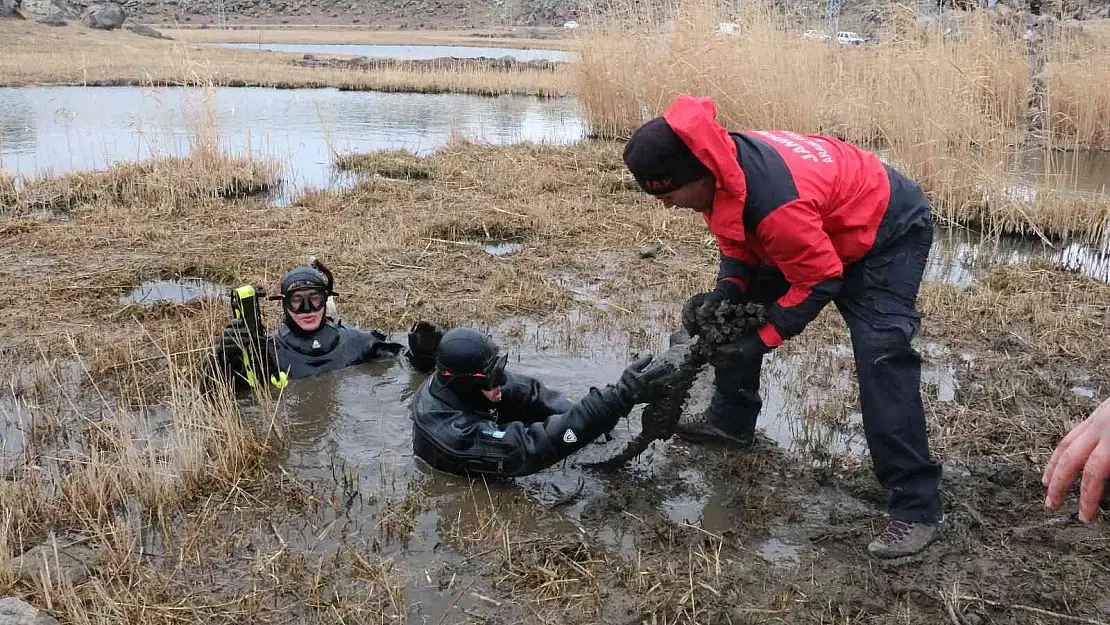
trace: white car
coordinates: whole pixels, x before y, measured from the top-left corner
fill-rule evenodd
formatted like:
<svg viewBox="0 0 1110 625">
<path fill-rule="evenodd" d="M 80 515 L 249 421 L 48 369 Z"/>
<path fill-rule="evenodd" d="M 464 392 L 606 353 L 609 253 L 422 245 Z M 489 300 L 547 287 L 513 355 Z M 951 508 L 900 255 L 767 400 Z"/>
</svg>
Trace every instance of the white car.
<svg viewBox="0 0 1110 625">
<path fill-rule="evenodd" d="M 865 40 L 855 32 L 847 31 L 841 31 L 837 33 L 837 41 L 839 45 L 861 45 L 865 43 Z"/>
<path fill-rule="evenodd" d="M 566 30 L 573 30 L 579 28 L 579 22 L 571 20 L 564 23 L 563 28 Z"/>
<path fill-rule="evenodd" d="M 808 30 L 804 32 L 804 37 L 808 39 L 813 39 L 818 40 L 823 42 L 831 40 L 831 38 L 828 34 L 822 31 L 814 30 Z"/>
<path fill-rule="evenodd" d="M 736 23 L 731 23 L 724 22 L 718 23 L 715 30 L 716 36 L 740 36 L 741 32 L 741 26 Z"/>
</svg>

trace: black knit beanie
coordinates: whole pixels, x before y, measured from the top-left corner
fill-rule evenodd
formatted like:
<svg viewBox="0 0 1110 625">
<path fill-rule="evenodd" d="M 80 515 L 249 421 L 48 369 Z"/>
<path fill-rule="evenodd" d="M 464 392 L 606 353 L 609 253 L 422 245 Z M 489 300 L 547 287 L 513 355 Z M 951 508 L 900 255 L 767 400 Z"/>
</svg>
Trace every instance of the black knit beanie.
<svg viewBox="0 0 1110 625">
<path fill-rule="evenodd" d="M 654 195 L 663 195 L 692 182 L 712 175 L 711 171 L 703 165 L 662 117 L 649 120 L 634 132 L 625 148 L 623 156 L 625 164 L 645 192 Z"/>
</svg>

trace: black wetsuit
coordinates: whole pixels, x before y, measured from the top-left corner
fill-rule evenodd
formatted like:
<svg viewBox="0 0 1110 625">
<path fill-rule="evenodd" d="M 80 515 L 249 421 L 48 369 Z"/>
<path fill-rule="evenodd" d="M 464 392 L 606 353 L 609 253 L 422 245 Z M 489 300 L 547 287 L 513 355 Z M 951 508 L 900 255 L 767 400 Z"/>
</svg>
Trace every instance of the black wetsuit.
<svg viewBox="0 0 1110 625">
<path fill-rule="evenodd" d="M 380 358 L 396 356 L 405 350 L 401 344 L 388 342 L 386 335 L 376 330 L 365 330 L 326 320 L 316 332 L 308 334 L 291 330 L 288 324 L 282 323 L 277 331 L 267 336 L 267 343 L 272 344 L 280 370 L 286 371 L 290 379 L 304 378 L 356 365 Z"/>
<path fill-rule="evenodd" d="M 612 385 L 592 391 L 577 403 L 570 402 L 560 393 L 527 376 L 507 372 L 500 402 L 492 403 L 474 392 L 463 398 L 437 376 L 430 377 L 418 390 L 410 406 L 413 423 L 413 446 L 415 454 L 436 469 L 457 475 L 472 476 L 518 477 L 537 472 L 564 459 L 604 433 L 610 431 L 621 417 L 627 416 L 633 405 Z"/>
<path fill-rule="evenodd" d="M 309 333 L 291 328 L 288 322 L 283 322 L 276 331 L 267 335 L 264 340 L 265 358 L 257 358 L 256 362 L 260 362 L 264 379 L 268 380 L 279 370 L 285 372 L 289 379 L 306 378 L 383 358 L 395 357 L 403 353 L 413 365 L 422 370 L 428 370 L 428 363 L 419 363 L 410 350 L 398 343 L 387 341 L 388 336 L 377 330 L 365 330 L 326 319 L 317 331 Z M 233 376 L 239 388 L 247 386 L 241 352 L 237 346 L 230 345 L 220 349 L 218 344 L 215 359 L 223 362 L 222 370 L 225 376 Z"/>
</svg>

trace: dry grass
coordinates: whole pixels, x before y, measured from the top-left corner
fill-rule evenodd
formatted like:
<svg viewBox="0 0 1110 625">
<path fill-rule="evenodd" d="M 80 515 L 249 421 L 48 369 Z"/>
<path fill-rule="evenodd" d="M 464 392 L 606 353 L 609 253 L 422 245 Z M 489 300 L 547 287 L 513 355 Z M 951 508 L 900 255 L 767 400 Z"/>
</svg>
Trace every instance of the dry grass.
<svg viewBox="0 0 1110 625">
<path fill-rule="evenodd" d="M 0 188 L 0 214 L 17 217 L 44 210 L 59 213 L 69 212 L 83 205 L 141 205 L 153 216 L 168 210 L 179 210 L 194 202 L 246 196 L 270 190 L 279 180 L 278 167 L 274 164 L 238 157 L 231 157 L 205 147 L 186 157 L 170 157 L 115 166 L 107 170 L 53 176 L 47 175 L 10 181 L 7 193 Z"/>
<path fill-rule="evenodd" d="M 260 43 L 362 45 L 429 45 L 515 48 L 522 49 L 566 49 L 571 42 L 562 37 L 559 30 L 554 37 L 536 38 L 515 31 L 491 32 L 448 30 L 377 30 L 366 27 L 338 28 L 333 27 L 311 28 L 292 26 L 284 28 L 260 27 L 247 27 L 228 30 L 191 28 L 172 29 L 162 29 L 163 33 L 177 40 L 193 43 Z"/>
<path fill-rule="evenodd" d="M 254 280 L 271 286 L 286 269 L 314 253 L 335 271 L 346 321 L 399 330 L 418 316 L 465 324 L 525 319 L 563 321 L 571 308 L 585 311 L 580 323 L 604 329 L 674 327 L 681 299 L 712 284 L 716 249 L 697 215 L 665 209 L 639 192 L 622 167 L 618 145 L 598 141 L 563 147 L 489 147 L 456 141 L 427 158 L 382 153 L 356 160 L 380 174 L 384 163 L 419 169 L 427 178 L 391 180 L 370 176 L 349 192 L 314 192 L 287 209 L 218 199 L 221 178 L 206 175 L 173 210 L 149 211 L 166 195 L 157 185 L 123 185 L 108 175 L 61 219 L 0 216 L 0 274 L 13 302 L 0 323 L 5 360 L 0 376 L 17 382 L 5 394 L 29 405 L 34 416 L 28 462 L 0 485 L 0 563 L 50 532 L 67 530 L 109 547 L 108 565 L 87 583 L 44 582 L 13 589 L 71 623 L 236 619 L 245 622 L 401 622 L 410 588 L 441 561 L 406 572 L 380 544 L 418 534 L 416 518 L 433 504 L 423 482 L 399 497 L 374 498 L 378 516 L 368 517 L 343 505 L 360 487 L 344 468 L 342 484 L 259 486 L 270 451 L 281 444 L 281 415 L 265 397 L 257 411 L 240 411 L 227 397 L 202 402 L 190 380 L 193 365 L 229 312 L 220 300 L 149 308 L 121 303 L 120 296 L 146 278 L 196 277 L 228 285 Z M 925 579 L 925 592 L 936 595 L 935 581 L 981 566 L 977 558 L 948 559 L 917 577 L 873 571 L 860 553 L 877 515 L 856 524 L 837 558 L 805 560 L 794 570 L 768 565 L 752 551 L 773 527 L 834 524 L 834 504 L 812 498 L 819 486 L 806 481 L 792 494 L 799 476 L 777 456 L 714 454 L 712 463 L 682 448 L 638 488 L 632 473 L 604 482 L 602 529 L 626 522 L 636 534 L 632 551 L 619 554 L 550 511 L 477 486 L 454 510 L 439 508 L 445 544 L 426 547 L 446 560 L 449 545 L 466 554 L 458 569 L 482 571 L 473 589 L 443 578 L 437 587 L 454 618 L 451 591 L 480 602 L 477 614 L 498 618 L 518 607 L 525 622 L 847 622 L 936 623 L 939 606 L 899 589 Z M 1059 271 L 1026 267 L 1001 270 L 967 291 L 930 286 L 923 297 L 925 334 L 976 358 L 962 371 L 957 402 L 929 406 L 936 447 L 950 458 L 976 455 L 1017 465 L 1019 475 L 1032 474 L 1064 428 L 1094 401 L 1066 396 L 1071 372 L 1086 367 L 1094 385 L 1104 388 L 1109 287 Z M 993 525 L 956 545 L 979 557 L 999 558 L 1018 583 L 982 581 L 977 594 L 1039 605 L 1039 575 L 1101 584 L 1096 543 L 1024 542 Z M 684 465 L 708 470 L 719 505 L 730 511 L 730 532 L 720 535 L 665 519 L 659 485 L 682 483 Z M 810 418 L 838 426 L 855 395 L 829 381 L 847 372 L 843 357 L 821 355 L 795 382 L 829 402 L 797 407 Z M 789 349 L 802 355 L 847 334 L 831 309 Z M 1091 588 L 1069 583 L 1060 611 L 1091 615 Z M 1011 525 L 1020 517 L 1014 506 L 990 500 L 984 510 Z M 507 240 L 523 247 L 507 257 L 490 256 L 482 246 Z M 663 242 L 658 259 L 638 258 L 639 245 Z M 1060 554 L 1079 545 L 1095 556 L 1074 563 Z M 1041 504 L 1015 489 L 1023 515 Z M 0 589 L 8 590 L 13 575 L 0 564 Z M 264 501 L 283 501 L 290 510 L 269 510 Z"/>
<path fill-rule="evenodd" d="M 565 95 L 574 88 L 571 71 L 530 69 L 513 71 L 432 69 L 417 71 L 388 69 L 370 71 L 350 69 L 297 67 L 291 63 L 302 55 L 220 48 L 201 47 L 195 44 L 151 39 L 126 32 L 100 32 L 77 26 L 53 28 L 25 21 L 0 21 L 0 41 L 7 52 L 0 58 L 0 86 L 53 85 L 143 85 L 264 86 L 287 88 L 335 87 L 342 89 L 426 92 L 430 93 L 453 92 L 493 95 L 507 93 L 549 96 Z"/>
<path fill-rule="evenodd" d="M 1063 234 L 1080 231 L 1097 235 L 1104 227 L 1107 199 L 1085 202 L 1077 213 L 1057 211 L 1053 201 L 1037 202 L 1007 198 L 1007 166 L 1026 136 L 1030 63 L 1024 41 L 990 22 L 984 13 L 968 16 L 965 36 L 952 39 L 914 30 L 912 13 L 895 14 L 879 44 L 852 50 L 802 39 L 796 28 L 762 3 L 744 3 L 742 37 L 715 37 L 713 31 L 725 9 L 712 0 L 691 0 L 678 5 L 672 22 L 661 23 L 634 10 L 580 35 L 579 95 L 591 130 L 599 136 L 625 136 L 648 116 L 657 115 L 681 91 L 715 97 L 721 122 L 731 129 L 778 128 L 832 135 L 885 151 L 892 163 L 910 175 L 929 192 L 942 219 L 960 223 L 981 222 L 991 229 L 1018 229 Z M 1045 147 L 1103 147 L 1110 116 L 1110 81 L 1098 79 L 1110 62 L 1108 48 L 1060 37 L 1048 41 L 1047 132 Z M 1053 191 L 1046 179 L 1036 186 Z"/>
<path fill-rule="evenodd" d="M 418 157 L 406 150 L 400 149 L 365 153 L 350 153 L 337 156 L 335 164 L 338 169 L 376 175 L 388 178 L 417 180 L 429 178 L 431 174 Z"/>
<path fill-rule="evenodd" d="M 937 285 L 928 286 L 922 295 L 927 336 L 937 338 L 955 353 L 971 355 L 955 362 L 960 383 L 956 402 L 937 402 L 931 407 L 937 418 L 935 433 L 938 443 L 952 455 L 997 456 L 1035 469 L 1042 464 L 1071 425 L 1092 410 L 1110 386 L 1103 364 L 1109 356 L 1110 286 L 1075 274 L 1035 265 L 996 268 L 980 283 L 965 291 Z M 1069 390 L 1075 387 L 1088 387 L 1096 393 L 1094 398 L 1083 397 Z"/>
</svg>

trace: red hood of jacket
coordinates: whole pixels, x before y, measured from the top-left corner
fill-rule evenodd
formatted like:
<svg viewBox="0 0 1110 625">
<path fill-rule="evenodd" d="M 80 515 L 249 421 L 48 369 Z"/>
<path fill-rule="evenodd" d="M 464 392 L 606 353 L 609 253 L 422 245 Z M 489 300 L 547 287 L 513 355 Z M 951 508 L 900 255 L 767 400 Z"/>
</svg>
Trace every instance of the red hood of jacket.
<svg viewBox="0 0 1110 625">
<path fill-rule="evenodd" d="M 738 162 L 736 146 L 728 131 L 717 122 L 717 108 L 711 98 L 681 94 L 667 109 L 664 114 L 665 121 L 693 153 L 713 174 L 716 179 L 718 190 L 714 200 L 713 210 L 702 215 L 713 234 L 725 236 L 737 242 L 745 241 L 745 232 L 742 217 L 747 195 L 746 178 Z"/>
</svg>

